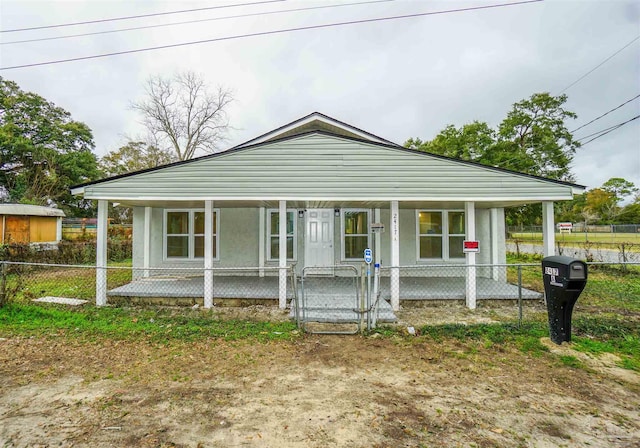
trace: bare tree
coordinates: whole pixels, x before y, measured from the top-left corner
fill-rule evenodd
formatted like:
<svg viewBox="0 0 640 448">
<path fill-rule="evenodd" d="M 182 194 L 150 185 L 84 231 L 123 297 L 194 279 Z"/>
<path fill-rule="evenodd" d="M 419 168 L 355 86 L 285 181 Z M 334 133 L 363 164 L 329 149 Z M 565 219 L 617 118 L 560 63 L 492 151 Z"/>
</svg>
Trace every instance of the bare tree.
<svg viewBox="0 0 640 448">
<path fill-rule="evenodd" d="M 141 113 L 143 119 L 142 123 L 146 128 L 151 137 L 151 144 L 163 150 L 171 150 L 178 160 L 186 160 L 194 157 L 197 151 L 209 153 L 215 152 L 218 143 L 224 140 L 229 124 L 226 108 L 233 100 L 232 91 L 219 85 L 214 91 L 210 91 L 205 81 L 198 75 L 192 72 L 184 72 L 174 75 L 171 79 L 160 76 L 153 76 L 148 79 L 146 87 L 147 98 L 132 105 L 133 109 Z"/>
</svg>

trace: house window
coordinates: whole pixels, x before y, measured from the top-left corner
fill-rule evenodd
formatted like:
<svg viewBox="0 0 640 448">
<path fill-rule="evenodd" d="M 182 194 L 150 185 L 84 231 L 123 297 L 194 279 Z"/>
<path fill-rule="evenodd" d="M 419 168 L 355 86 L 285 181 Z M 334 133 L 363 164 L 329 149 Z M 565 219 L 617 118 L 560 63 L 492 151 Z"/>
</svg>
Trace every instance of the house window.
<svg viewBox="0 0 640 448">
<path fill-rule="evenodd" d="M 279 260 L 279 210 L 268 210 L 268 227 L 267 231 L 268 235 L 268 260 Z M 297 213 L 296 210 L 286 210 L 287 220 L 286 228 L 287 232 L 287 260 L 296 260 L 297 244 L 297 229 L 295 217 Z"/>
<path fill-rule="evenodd" d="M 165 259 L 196 259 L 204 257 L 204 210 L 165 210 Z M 218 244 L 218 210 L 213 210 L 213 237 L 212 242 L 214 259 L 218 258 L 217 250 Z"/>
<path fill-rule="evenodd" d="M 417 212 L 418 240 L 418 259 L 441 259 L 446 260 L 460 258 L 464 257 L 462 245 L 465 238 L 465 215 L 463 211 L 431 210 L 421 210 Z"/>
<path fill-rule="evenodd" d="M 360 210 L 344 209 L 342 215 L 342 230 L 343 250 L 342 257 L 344 260 L 357 259 L 362 259 L 365 249 L 369 247 L 369 210 Z"/>
</svg>

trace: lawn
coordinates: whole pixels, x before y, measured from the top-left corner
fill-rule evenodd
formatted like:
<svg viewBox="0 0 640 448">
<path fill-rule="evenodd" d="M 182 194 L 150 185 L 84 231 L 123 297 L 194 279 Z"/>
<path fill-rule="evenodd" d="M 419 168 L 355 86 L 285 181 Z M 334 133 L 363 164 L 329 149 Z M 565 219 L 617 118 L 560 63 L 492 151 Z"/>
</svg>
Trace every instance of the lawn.
<svg viewBox="0 0 640 448">
<path fill-rule="evenodd" d="M 572 344 L 559 347 L 549 342 L 545 311 L 538 301 L 525 305 L 530 309 L 522 326 L 517 326 L 514 313 L 498 318 L 500 308 L 513 310 L 513 304 L 481 306 L 476 311 L 464 310 L 464 324 L 449 306 L 423 311 L 451 317 L 451 322 L 435 324 L 423 319 L 415 327 L 415 336 L 407 334 L 406 324 L 382 327 L 370 334 L 346 337 L 303 335 L 287 317 L 287 312 L 269 307 L 194 309 L 187 307 L 115 307 L 36 305 L 28 300 L 34 292 L 65 295 L 77 283 L 90 285 L 77 290 L 90 297 L 94 270 L 74 270 L 33 272 L 20 284 L 24 286 L 0 312 L 0 446 L 30 446 L 45 445 L 173 447 L 264 446 L 294 447 L 487 446 L 637 446 L 640 442 L 640 274 L 608 268 L 590 269 L 588 287 L 576 306 Z M 540 262 L 531 258 L 510 258 L 510 262 L 533 262 L 537 265 L 523 268 L 522 275 L 526 287 L 541 288 Z M 473 315 L 493 317 L 488 323 L 474 323 Z M 518 269 L 508 268 L 510 281 Z"/>
<path fill-rule="evenodd" d="M 636 251 L 640 251 L 640 233 L 555 233 L 555 241 L 565 245 L 575 245 L 580 248 L 586 243 L 591 243 L 598 247 L 614 249 L 619 249 L 621 244 L 625 244 L 627 250 Z M 508 240 L 513 241 L 515 240 L 537 244 L 542 244 L 543 240 L 543 233 L 519 233 L 511 232 L 508 237 Z"/>
</svg>

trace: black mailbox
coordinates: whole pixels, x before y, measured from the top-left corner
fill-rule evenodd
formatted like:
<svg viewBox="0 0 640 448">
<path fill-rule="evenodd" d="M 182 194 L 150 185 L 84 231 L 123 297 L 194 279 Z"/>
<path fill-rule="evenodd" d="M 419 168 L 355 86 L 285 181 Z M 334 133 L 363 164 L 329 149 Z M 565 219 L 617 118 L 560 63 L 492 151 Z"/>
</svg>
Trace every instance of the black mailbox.
<svg viewBox="0 0 640 448">
<path fill-rule="evenodd" d="M 542 266 L 551 340 L 558 345 L 571 340 L 571 321 L 573 308 L 587 281 L 587 266 L 583 261 L 565 256 L 550 256 L 542 259 Z"/>
</svg>

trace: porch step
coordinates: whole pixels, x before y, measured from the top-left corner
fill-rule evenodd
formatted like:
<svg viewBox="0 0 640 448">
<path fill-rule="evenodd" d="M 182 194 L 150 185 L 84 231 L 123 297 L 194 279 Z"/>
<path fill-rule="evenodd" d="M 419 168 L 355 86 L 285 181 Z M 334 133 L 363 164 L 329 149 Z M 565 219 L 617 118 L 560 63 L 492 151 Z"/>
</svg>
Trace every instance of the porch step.
<svg viewBox="0 0 640 448">
<path fill-rule="evenodd" d="M 344 302 L 341 304 L 323 304 L 321 305 L 312 303 L 305 306 L 304 310 L 301 309 L 301 313 L 300 318 L 303 319 L 302 311 L 304 311 L 304 320 L 308 322 L 333 323 L 358 323 L 363 317 L 366 322 L 367 315 L 359 312 L 352 307 L 344 306 Z M 387 323 L 396 322 L 397 318 L 388 302 L 381 300 L 378 312 L 378 322 Z M 295 302 L 291 301 L 289 317 L 293 319 L 297 318 Z"/>
<path fill-rule="evenodd" d="M 313 322 L 309 322 L 305 324 L 305 331 L 309 333 L 316 334 L 338 334 L 351 335 L 357 333 L 361 330 L 357 323 L 333 323 Z"/>
</svg>

